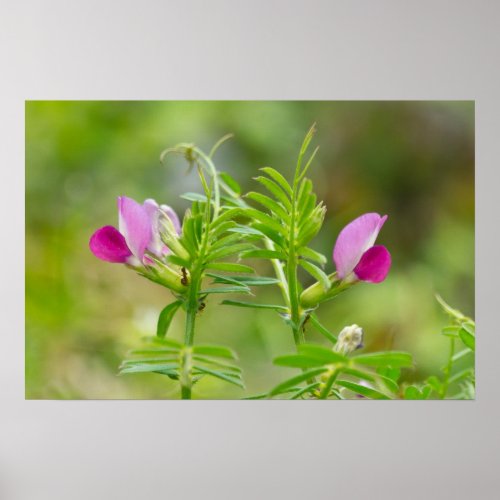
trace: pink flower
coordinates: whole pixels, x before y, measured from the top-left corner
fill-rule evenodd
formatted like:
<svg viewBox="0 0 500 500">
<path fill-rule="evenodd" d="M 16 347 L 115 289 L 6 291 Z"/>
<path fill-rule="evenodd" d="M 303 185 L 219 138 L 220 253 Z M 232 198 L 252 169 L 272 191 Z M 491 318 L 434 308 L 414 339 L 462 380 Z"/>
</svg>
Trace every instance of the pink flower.
<svg viewBox="0 0 500 500">
<path fill-rule="evenodd" d="M 118 198 L 119 224 L 119 230 L 112 226 L 105 226 L 97 230 L 92 236 L 89 243 L 90 249 L 95 256 L 104 261 L 115 263 L 127 263 L 133 265 L 153 262 L 145 255 L 147 251 L 159 257 L 169 251 L 161 241 L 159 229 L 159 219 L 162 212 L 171 220 L 176 230 L 180 233 L 180 225 L 178 217 L 172 209 L 165 205 L 159 206 L 154 200 L 148 199 L 142 205 L 130 198 L 123 196 Z"/>
<path fill-rule="evenodd" d="M 357 218 L 344 227 L 337 239 L 333 252 L 333 259 L 335 263 L 338 277 L 343 280 L 353 272 L 357 279 L 368 282 L 377 283 L 382 282 L 386 277 L 391 266 L 391 256 L 388 250 L 383 246 L 374 244 L 381 229 L 387 218 L 387 214 L 382 217 L 376 213 L 367 213 Z"/>
</svg>

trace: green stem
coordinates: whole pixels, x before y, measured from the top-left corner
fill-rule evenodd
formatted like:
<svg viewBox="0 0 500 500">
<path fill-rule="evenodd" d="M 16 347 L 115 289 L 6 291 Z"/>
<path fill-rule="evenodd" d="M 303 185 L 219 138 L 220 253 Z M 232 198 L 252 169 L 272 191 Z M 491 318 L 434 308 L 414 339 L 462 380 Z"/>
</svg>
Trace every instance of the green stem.
<svg viewBox="0 0 500 500">
<path fill-rule="evenodd" d="M 450 337 L 450 347 L 448 360 L 447 364 L 444 369 L 444 373 L 445 375 L 442 387 L 441 399 L 445 399 L 449 386 L 449 381 L 451 374 L 453 362 L 453 358 L 455 351 L 455 339 L 452 337 Z"/>
<path fill-rule="evenodd" d="M 192 376 L 191 375 L 191 347 L 194 342 L 196 317 L 199 307 L 199 293 L 203 276 L 204 262 L 208 245 L 209 234 L 210 216 L 209 204 L 207 207 L 207 214 L 205 224 L 206 229 L 203 235 L 198 255 L 191 270 L 189 288 L 186 303 L 186 318 L 184 344 L 185 344 L 185 354 L 182 365 L 181 390 L 181 395 L 182 399 L 191 399 Z"/>
<path fill-rule="evenodd" d="M 181 386 L 181 399 L 191 399 L 192 380 L 191 373 L 191 348 L 184 348 L 182 353 L 181 366 L 180 380 Z"/>
<path fill-rule="evenodd" d="M 297 190 L 299 177 L 300 159 L 299 160 L 294 178 L 291 202 L 292 206 L 290 222 L 290 232 L 287 265 L 288 293 L 289 299 L 292 328 L 295 344 L 297 346 L 305 342 L 303 331 L 301 327 L 300 308 L 300 295 L 297 277 L 297 272 L 298 262 L 295 245 L 296 232 Z"/>
<path fill-rule="evenodd" d="M 320 393 L 319 398 L 320 399 L 327 399 L 327 398 L 336 379 L 338 375 L 338 370 L 332 371 L 329 377 L 324 384 L 323 388 Z"/>
<path fill-rule="evenodd" d="M 216 219 L 220 210 L 220 191 L 218 173 L 213 162 L 212 162 L 211 158 L 198 148 L 193 146 L 193 151 L 195 151 L 198 156 L 202 158 L 205 163 L 210 174 L 213 180 L 214 194 L 214 213 L 213 218 Z"/>
</svg>

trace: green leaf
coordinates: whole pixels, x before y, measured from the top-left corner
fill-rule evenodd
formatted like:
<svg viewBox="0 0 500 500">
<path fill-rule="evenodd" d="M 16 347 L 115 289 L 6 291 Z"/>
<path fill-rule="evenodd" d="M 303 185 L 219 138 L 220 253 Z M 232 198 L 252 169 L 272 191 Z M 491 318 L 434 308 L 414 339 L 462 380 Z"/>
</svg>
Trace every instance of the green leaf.
<svg viewBox="0 0 500 500">
<path fill-rule="evenodd" d="M 252 227 L 248 226 L 235 226 L 227 231 L 242 234 L 251 235 L 262 236 L 263 234 L 258 230 Z"/>
<path fill-rule="evenodd" d="M 145 356 L 157 356 L 162 354 L 167 355 L 174 355 L 179 356 L 179 349 L 171 348 L 163 348 L 157 347 L 159 348 L 141 349 L 135 349 L 129 352 L 130 355 Z"/>
<path fill-rule="evenodd" d="M 283 248 L 287 247 L 286 239 L 281 232 L 279 232 L 272 228 L 264 224 L 254 221 L 252 223 L 254 228 L 258 230 L 261 234 L 269 239 L 275 243 L 278 247 Z"/>
<path fill-rule="evenodd" d="M 239 234 L 233 233 L 222 237 L 213 242 L 210 247 L 210 252 L 214 252 L 220 248 L 232 245 L 237 242 L 240 241 L 245 238 L 245 237 Z"/>
<path fill-rule="evenodd" d="M 241 285 L 252 286 L 260 286 L 276 284 L 281 283 L 278 279 L 270 277 L 252 276 L 227 276 L 219 275 L 211 273 L 207 273 L 208 276 L 215 278 L 213 283 L 229 283 Z"/>
<path fill-rule="evenodd" d="M 237 222 L 229 220 L 217 225 L 212 229 L 210 231 L 210 235 L 212 239 L 214 239 L 218 238 L 222 235 L 227 232 L 230 232 L 231 229 L 237 226 Z"/>
<path fill-rule="evenodd" d="M 281 252 L 273 250 L 260 249 L 258 250 L 250 250 L 242 252 L 241 257 L 244 258 L 258 258 L 271 259 L 286 260 L 286 256 Z"/>
<path fill-rule="evenodd" d="M 325 347 L 313 344 L 303 344 L 298 346 L 298 350 L 299 354 L 320 360 L 325 364 L 330 364 L 345 363 L 349 360 L 346 357 L 339 353 Z"/>
<path fill-rule="evenodd" d="M 315 265 L 309 262 L 304 260 L 300 260 L 299 263 L 301 267 L 302 267 L 318 281 L 322 284 L 323 288 L 326 293 L 330 289 L 331 285 L 329 278 L 324 271 Z"/>
<path fill-rule="evenodd" d="M 286 236 L 286 228 L 279 223 L 278 221 L 267 214 L 259 210 L 252 208 L 247 208 L 243 214 L 251 219 L 252 219 L 262 223 L 262 224 L 284 236 Z"/>
<path fill-rule="evenodd" d="M 241 373 L 241 368 L 235 365 L 228 363 L 209 357 L 194 355 L 193 360 L 203 363 L 208 363 L 206 364 L 214 365 L 225 370 L 229 371 L 233 371 L 237 373 Z"/>
<path fill-rule="evenodd" d="M 260 176 L 254 179 L 264 186 L 270 193 L 274 195 L 277 200 L 288 210 L 290 211 L 292 207 L 291 208 L 291 203 L 289 198 L 287 194 L 281 189 L 279 185 L 274 182 L 266 177 Z"/>
<path fill-rule="evenodd" d="M 180 267 L 184 267 L 189 268 L 191 263 L 187 260 L 183 259 L 176 255 L 172 254 L 171 254 L 166 257 L 167 263 L 170 263 L 176 265 Z"/>
<path fill-rule="evenodd" d="M 303 388 L 302 388 L 294 393 L 289 399 L 294 400 L 298 399 L 301 396 L 306 393 L 312 392 L 313 391 L 320 386 L 320 382 L 317 382 L 310 384 Z"/>
<path fill-rule="evenodd" d="M 308 370 L 279 384 L 270 392 L 270 396 L 277 395 L 281 393 L 285 392 L 289 389 L 307 380 L 313 379 L 315 377 L 327 371 L 327 368 L 317 368 Z"/>
<path fill-rule="evenodd" d="M 281 173 L 271 167 L 264 167 L 259 169 L 262 171 L 274 180 L 291 198 L 293 191 L 290 185 Z"/>
<path fill-rule="evenodd" d="M 446 326 L 448 327 L 444 327 L 441 331 L 441 334 L 445 336 L 452 337 L 458 337 L 458 333 L 460 329 L 460 327 L 458 326 Z"/>
<path fill-rule="evenodd" d="M 409 400 L 420 400 L 424 399 L 423 395 L 419 389 L 415 386 L 412 385 L 407 387 L 406 388 L 404 392 L 404 399 Z"/>
<path fill-rule="evenodd" d="M 146 363 L 142 364 L 134 365 L 130 366 L 126 366 L 120 369 L 120 374 L 142 373 L 162 371 L 172 371 L 177 370 L 179 366 L 178 363 Z"/>
<path fill-rule="evenodd" d="M 156 357 L 144 357 L 136 359 L 132 359 L 124 360 L 121 365 L 122 367 L 135 366 L 133 365 L 156 364 L 177 363 L 179 358 L 178 353 L 174 354 L 164 356 Z"/>
<path fill-rule="evenodd" d="M 432 388 L 428 385 L 424 385 L 421 390 L 422 394 L 422 399 L 426 400 L 427 399 L 428 399 L 432 391 Z"/>
<path fill-rule="evenodd" d="M 452 358 L 452 362 L 454 363 L 462 358 L 467 355 L 469 355 L 473 353 L 474 352 L 467 348 L 455 354 Z"/>
<path fill-rule="evenodd" d="M 198 291 L 199 295 L 215 294 L 228 293 L 232 293 L 251 294 L 251 290 L 245 286 L 224 286 L 226 287 L 220 286 L 222 287 L 217 287 L 205 289 Z"/>
<path fill-rule="evenodd" d="M 254 245 L 247 243 L 242 243 L 233 245 L 221 248 L 213 252 L 210 252 L 207 258 L 207 262 L 218 260 L 218 259 L 241 253 L 241 252 L 248 251 L 254 248 Z"/>
<path fill-rule="evenodd" d="M 216 230 L 219 226 L 226 222 L 231 221 L 235 218 L 243 214 L 243 208 L 235 207 L 225 211 L 218 216 L 217 219 L 213 220 L 210 225 L 210 231 L 212 232 Z"/>
<path fill-rule="evenodd" d="M 437 377 L 433 375 L 429 377 L 426 381 L 427 385 L 432 388 L 435 392 L 439 394 L 441 392 L 442 388 L 442 384 Z"/>
<path fill-rule="evenodd" d="M 392 380 L 394 379 L 379 374 L 378 376 L 379 380 L 383 383 L 385 387 L 391 391 L 391 392 L 396 393 L 399 391 L 399 386 L 396 381 Z"/>
<path fill-rule="evenodd" d="M 316 196 L 312 192 L 313 185 L 311 179 L 304 179 L 301 184 L 300 187 L 297 200 L 297 209 L 300 214 L 300 219 L 303 220 L 306 218 L 308 218 L 315 205 L 316 201 Z"/>
<path fill-rule="evenodd" d="M 364 386 L 353 382 L 342 380 L 337 380 L 336 385 L 343 387 L 353 392 L 361 395 L 370 399 L 381 399 L 385 400 L 390 399 L 388 396 L 377 390 L 373 388 Z"/>
<path fill-rule="evenodd" d="M 285 208 L 277 202 L 273 200 L 269 197 L 263 194 L 255 192 L 249 192 L 246 197 L 255 201 L 274 214 L 284 221 L 288 222 L 290 220 L 290 216 L 287 212 Z"/>
<path fill-rule="evenodd" d="M 231 349 L 224 346 L 210 345 L 197 345 L 192 348 L 193 349 L 193 353 L 208 356 L 212 356 L 225 358 L 232 359 L 238 359 L 237 354 Z"/>
<path fill-rule="evenodd" d="M 348 375 L 370 382 L 375 382 L 375 379 L 373 375 L 364 371 L 353 368 L 347 367 L 345 367 L 338 370 L 342 373 Z"/>
<path fill-rule="evenodd" d="M 320 264 L 320 265 L 324 265 L 327 261 L 326 257 L 308 247 L 300 247 L 298 250 L 298 255 L 305 258 L 309 259 Z"/>
<path fill-rule="evenodd" d="M 220 303 L 223 305 L 229 305 L 238 307 L 242 307 L 260 309 L 270 309 L 282 312 L 286 312 L 288 311 L 286 307 L 280 305 L 262 304 L 255 303 L 242 301 L 230 300 L 224 300 Z"/>
<path fill-rule="evenodd" d="M 405 352 L 392 351 L 388 352 L 383 352 L 364 354 L 358 355 L 351 358 L 355 363 L 376 367 L 380 366 L 403 367 L 407 367 L 412 366 L 412 358 L 410 354 Z"/>
<path fill-rule="evenodd" d="M 376 368 L 377 374 L 385 378 L 390 378 L 393 382 L 397 383 L 399 379 L 401 374 L 401 370 L 399 368 L 395 368 L 384 366 Z"/>
<path fill-rule="evenodd" d="M 333 334 L 325 327 L 320 323 L 316 315 L 311 313 L 310 318 L 311 322 L 318 332 L 322 334 L 324 336 L 334 344 L 337 342 L 337 337 Z"/>
<path fill-rule="evenodd" d="M 219 172 L 219 176 L 226 185 L 239 196 L 241 193 L 241 188 L 237 181 L 231 176 L 228 173 L 224 172 Z"/>
<path fill-rule="evenodd" d="M 460 338 L 466 347 L 467 347 L 473 351 L 475 351 L 475 336 L 471 333 L 470 329 L 465 329 L 465 323 L 459 331 L 459 334 Z"/>
<path fill-rule="evenodd" d="M 470 377 L 474 374 L 474 370 L 472 368 L 468 368 L 458 372 L 451 377 L 449 379 L 448 383 L 451 384 L 464 379 Z"/>
<path fill-rule="evenodd" d="M 206 268 L 209 269 L 224 271 L 230 272 L 251 273 L 255 272 L 253 268 L 249 266 L 241 264 L 236 263 L 222 262 L 212 262 L 208 264 L 207 263 Z"/>
<path fill-rule="evenodd" d="M 471 322 L 466 322 L 461 325 L 468 333 L 469 333 L 474 336 L 475 336 L 475 323 Z"/>
<path fill-rule="evenodd" d="M 161 338 L 165 337 L 174 316 L 178 309 L 182 304 L 182 300 L 178 300 L 166 306 L 161 312 L 158 319 L 157 328 L 157 337 Z"/>
<path fill-rule="evenodd" d="M 198 372 L 215 377 L 230 383 L 236 385 L 244 390 L 245 386 L 239 377 L 235 376 L 235 374 L 229 374 L 219 371 L 210 369 L 206 367 L 198 366 L 194 366 L 193 371 Z"/>
<path fill-rule="evenodd" d="M 190 201 L 196 201 L 207 202 L 207 198 L 205 195 L 193 192 L 188 192 L 181 195 L 180 194 L 180 198 Z"/>
<path fill-rule="evenodd" d="M 303 246 L 307 245 L 309 241 L 313 239 L 319 231 L 321 229 L 326 211 L 326 208 L 320 203 L 314 210 L 308 219 L 306 220 L 304 224 L 299 227 L 299 232 L 297 240 L 299 246 Z"/>
</svg>

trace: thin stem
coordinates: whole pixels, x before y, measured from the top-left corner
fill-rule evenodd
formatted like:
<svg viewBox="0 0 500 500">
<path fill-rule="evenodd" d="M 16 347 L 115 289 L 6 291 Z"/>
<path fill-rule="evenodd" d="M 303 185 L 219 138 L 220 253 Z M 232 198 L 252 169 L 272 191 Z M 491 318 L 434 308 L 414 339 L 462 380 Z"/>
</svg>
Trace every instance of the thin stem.
<svg viewBox="0 0 500 500">
<path fill-rule="evenodd" d="M 191 373 L 191 350 L 189 347 L 185 347 L 182 352 L 181 365 L 180 381 L 181 385 L 181 399 L 191 399 L 192 380 Z"/>
<path fill-rule="evenodd" d="M 214 196 L 214 219 L 217 218 L 218 214 L 220 210 L 220 189 L 219 184 L 218 173 L 216 169 L 214 164 L 209 156 L 205 155 L 199 148 L 193 146 L 193 151 L 204 161 L 211 176 L 213 180 Z"/>
<path fill-rule="evenodd" d="M 323 388 L 320 393 L 319 398 L 320 399 L 327 399 L 327 398 L 338 375 L 338 370 L 333 370 L 335 371 L 331 372 L 328 378 L 324 384 Z"/>
<path fill-rule="evenodd" d="M 199 293 L 203 275 L 204 263 L 208 246 L 211 217 L 210 203 L 208 201 L 206 206 L 205 229 L 197 257 L 191 269 L 189 288 L 186 303 L 186 313 L 185 336 L 184 340 L 185 348 L 185 353 L 182 364 L 183 370 L 181 381 L 181 395 L 182 399 L 191 399 L 191 388 L 192 384 L 191 369 L 191 347 L 194 343 L 195 331 L 196 317 L 199 307 Z M 211 187 L 218 184 L 215 179 L 208 190 L 207 195 L 209 201 L 211 198 Z M 214 219 L 216 217 L 214 209 Z"/>
<path fill-rule="evenodd" d="M 300 155 L 294 177 L 291 202 L 292 206 L 291 213 L 290 222 L 288 254 L 287 265 L 288 292 L 293 335 L 296 346 L 302 344 L 305 340 L 303 331 L 301 327 L 300 314 L 300 295 L 297 277 L 297 272 L 298 262 L 295 245 L 296 229 L 297 194 L 298 188 L 300 166 L 302 155 Z"/>
<path fill-rule="evenodd" d="M 449 386 L 449 382 L 451 374 L 453 363 L 453 358 L 455 351 L 455 339 L 452 337 L 450 337 L 450 347 L 448 360 L 447 364 L 444 369 L 444 373 L 445 375 L 442 387 L 441 399 L 445 399 Z"/>
</svg>

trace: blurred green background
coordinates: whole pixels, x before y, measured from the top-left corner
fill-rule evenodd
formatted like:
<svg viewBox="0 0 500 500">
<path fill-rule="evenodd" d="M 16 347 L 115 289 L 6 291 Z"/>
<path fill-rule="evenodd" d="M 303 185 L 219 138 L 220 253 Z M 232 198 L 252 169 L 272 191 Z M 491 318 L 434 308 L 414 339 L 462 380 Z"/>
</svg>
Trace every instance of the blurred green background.
<svg viewBox="0 0 500 500">
<path fill-rule="evenodd" d="M 158 312 L 171 300 L 170 293 L 121 266 L 98 261 L 88 250 L 88 239 L 97 227 L 117 224 L 116 196 L 126 195 L 141 201 L 149 197 L 170 205 L 182 214 L 189 204 L 178 196 L 187 191 L 201 191 L 195 174 L 187 174 L 183 160 L 170 157 L 164 166 L 159 163 L 160 151 L 179 142 L 193 142 L 208 151 L 215 141 L 230 131 L 236 135 L 217 152 L 216 166 L 234 176 L 246 191 L 260 189 L 252 178 L 260 166 L 273 166 L 290 178 L 302 139 L 313 121 L 318 130 L 314 143 L 321 147 L 310 173 L 319 197 L 329 208 L 323 230 L 311 246 L 330 257 L 337 233 L 352 219 L 368 210 L 390 215 L 377 241 L 387 246 L 393 255 L 393 267 L 386 281 L 380 285 L 361 284 L 320 307 L 319 318 L 334 332 L 355 322 L 365 330 L 365 351 L 395 348 L 413 353 L 417 368 L 404 374 L 407 380 L 420 380 L 438 371 L 447 356 L 447 339 L 438 334 L 447 321 L 433 297 L 436 292 L 469 316 L 474 314 L 474 106 L 473 102 L 145 102 L 28 101 L 26 105 L 26 398 L 126 399 L 177 398 L 177 384 L 165 377 L 153 374 L 117 376 L 117 367 L 129 349 L 140 345 L 141 336 L 154 334 Z M 295 350 L 290 332 L 276 313 L 218 306 L 219 298 L 210 300 L 198 324 L 196 342 L 226 344 L 238 351 L 247 387 L 246 392 L 214 379 L 201 380 L 194 392 L 196 398 L 238 398 L 266 391 L 293 372 L 271 365 L 274 356 Z M 169 335 L 182 339 L 183 314 L 177 315 Z M 262 300 L 280 301 L 278 290 L 258 288 Z M 305 338 L 322 343 L 323 338 L 310 329 Z M 270 265 L 260 262 L 259 273 L 271 275 Z M 334 271 L 330 260 L 326 271 Z"/>
</svg>

